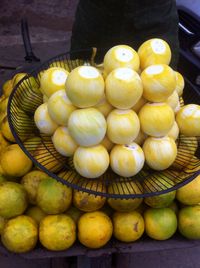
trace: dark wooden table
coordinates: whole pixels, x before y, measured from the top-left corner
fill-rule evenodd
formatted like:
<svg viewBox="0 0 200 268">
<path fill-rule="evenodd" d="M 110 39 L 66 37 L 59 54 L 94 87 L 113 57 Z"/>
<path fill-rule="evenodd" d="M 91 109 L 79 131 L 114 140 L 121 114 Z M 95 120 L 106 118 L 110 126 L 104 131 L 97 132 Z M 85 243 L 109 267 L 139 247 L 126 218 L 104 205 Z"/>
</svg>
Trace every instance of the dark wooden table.
<svg viewBox="0 0 200 268">
<path fill-rule="evenodd" d="M 107 245 L 100 249 L 96 250 L 88 249 L 77 242 L 73 247 L 65 251 L 54 252 L 46 250 L 40 245 L 34 250 L 28 253 L 20 254 L 14 254 L 9 252 L 0 244 L 0 267 L 5 268 L 9 267 L 10 268 L 37 268 L 41 266 L 43 268 L 94 268 L 109 268 L 114 267 L 118 268 L 147 267 L 151 267 L 155 268 L 159 267 L 166 268 L 164 267 L 177 268 L 179 267 L 184 268 L 193 268 L 200 267 L 200 241 L 194 240 L 187 240 L 177 234 L 172 238 L 165 241 L 155 241 L 146 237 L 134 243 L 122 243 L 112 239 Z"/>
</svg>

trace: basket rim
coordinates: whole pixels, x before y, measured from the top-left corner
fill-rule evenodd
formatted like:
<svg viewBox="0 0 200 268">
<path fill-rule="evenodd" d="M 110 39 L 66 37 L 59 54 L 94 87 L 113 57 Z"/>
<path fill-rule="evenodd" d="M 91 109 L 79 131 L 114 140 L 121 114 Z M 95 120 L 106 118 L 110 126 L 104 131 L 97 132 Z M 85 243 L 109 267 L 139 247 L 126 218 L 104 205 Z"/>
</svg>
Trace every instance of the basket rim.
<svg viewBox="0 0 200 268">
<path fill-rule="evenodd" d="M 14 137 L 17 143 L 23 151 L 31 160 L 34 164 L 46 173 L 51 177 L 57 181 L 70 187 L 76 190 L 89 193 L 96 196 L 100 196 L 108 198 L 120 199 L 141 198 L 154 196 L 168 193 L 176 190 L 190 182 L 196 177 L 200 174 L 200 170 L 194 172 L 186 177 L 183 181 L 179 182 L 173 186 L 163 190 L 155 192 L 147 192 L 136 194 L 120 194 L 104 192 L 98 192 L 94 190 L 85 188 L 79 185 L 70 182 L 60 177 L 54 173 L 50 171 L 36 160 L 26 148 L 23 143 L 23 142 L 17 134 L 14 127 L 12 123 L 11 115 L 11 111 L 12 101 L 20 85 L 26 80 L 33 76 L 40 71 L 46 66 L 55 60 L 70 54 L 73 53 L 79 53 L 83 51 L 88 52 L 92 52 L 92 48 L 90 49 L 86 49 L 75 51 L 69 51 L 55 56 L 45 61 L 38 66 L 34 68 L 31 72 L 22 78 L 16 85 L 13 89 L 10 95 L 8 102 L 7 110 L 7 114 L 9 126 Z M 188 84 L 192 86 L 192 87 L 200 97 L 200 92 L 185 78 Z"/>
</svg>

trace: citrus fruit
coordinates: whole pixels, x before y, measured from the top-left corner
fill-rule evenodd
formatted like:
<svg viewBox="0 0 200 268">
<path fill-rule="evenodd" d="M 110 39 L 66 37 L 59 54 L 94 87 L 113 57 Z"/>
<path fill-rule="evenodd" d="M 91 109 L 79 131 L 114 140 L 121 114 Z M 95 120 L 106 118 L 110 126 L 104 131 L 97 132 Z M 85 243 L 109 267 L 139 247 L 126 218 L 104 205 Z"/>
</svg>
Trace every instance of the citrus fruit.
<svg viewBox="0 0 200 268">
<path fill-rule="evenodd" d="M 194 104 L 189 104 L 184 106 L 177 112 L 176 117 L 176 121 L 178 125 L 181 134 L 182 134 L 186 136 L 200 136 L 200 105 Z"/>
<path fill-rule="evenodd" d="M 49 250 L 58 251 L 65 250 L 72 246 L 76 239 L 76 226 L 73 220 L 69 216 L 62 214 L 58 215 L 49 215 L 42 219 L 40 223 L 39 232 L 39 239 L 42 245 Z"/>
<path fill-rule="evenodd" d="M 80 218 L 78 222 L 78 238 L 81 243 L 85 246 L 89 248 L 95 248 L 93 249 L 99 248 L 105 245 L 110 239 L 112 235 L 113 229 L 112 222 L 108 216 L 105 213 L 98 211 L 94 212 L 90 212 L 83 214 Z"/>
<path fill-rule="evenodd" d="M 113 143 L 120 144 L 129 144 L 138 136 L 140 128 L 140 124 L 139 119 L 136 113 L 132 110 L 131 109 L 127 110 L 113 109 L 110 113 L 107 118 L 107 133 L 106 133 L 108 137 Z"/>
<path fill-rule="evenodd" d="M 32 162 L 28 157 L 22 150 L 18 144 L 13 144 L 8 146 L 7 146 L 1 156 L 1 166 L 5 173 L 5 175 L 16 177 L 20 177 L 24 175 L 31 170 L 32 166 Z"/>
<path fill-rule="evenodd" d="M 145 160 L 149 167 L 150 167 L 155 170 L 163 170 L 168 168 L 174 162 L 177 155 L 177 148 L 175 142 L 171 137 L 166 136 L 164 137 L 158 138 L 152 137 L 148 137 L 145 141 L 143 145 L 143 149 L 145 157 Z"/>
<path fill-rule="evenodd" d="M 115 210 L 119 212 L 129 212 L 134 210 L 142 203 L 143 199 L 144 198 L 139 198 L 135 197 L 137 198 L 130 198 L 126 199 L 120 198 L 114 199 L 116 198 L 108 198 L 108 204 Z M 127 194 L 125 195 L 132 194 L 142 194 L 142 189 L 138 187 L 138 186 L 135 182 L 131 181 L 129 182 L 116 182 L 108 186 L 108 193 L 111 194 L 121 194 L 119 195 Z"/>
<path fill-rule="evenodd" d="M 49 178 L 49 176 L 45 173 L 39 170 L 32 170 L 22 177 L 21 183 L 24 187 L 28 195 L 29 202 L 32 204 L 36 204 L 36 199 L 38 187 L 40 182 L 45 179 Z"/>
<path fill-rule="evenodd" d="M 132 242 L 137 240 L 141 237 L 144 232 L 144 222 L 143 218 L 138 212 L 134 211 L 130 212 L 115 212 L 112 217 L 113 223 L 113 233 L 114 237 L 123 242 Z"/>
<path fill-rule="evenodd" d="M 144 164 L 145 159 L 144 158 L 144 154 L 142 148 L 137 144 L 133 142 L 127 145 L 115 145 L 112 149 L 110 155 L 110 165 L 113 171 L 117 174 L 124 177 L 129 177 L 133 176 L 139 172 L 142 168 Z"/>
<path fill-rule="evenodd" d="M 85 108 L 93 106 L 97 104 L 102 98 L 104 94 L 104 87 L 105 87 L 103 78 L 99 71 L 94 67 L 90 66 L 79 66 L 71 71 L 68 76 L 66 83 L 66 92 L 69 99 L 72 103 L 74 105 L 80 108 Z"/>
<path fill-rule="evenodd" d="M 101 176 L 107 169 L 109 165 L 109 155 L 107 151 L 104 146 L 100 145 L 95 145 L 97 146 L 87 147 L 78 147 L 74 154 L 73 160 L 74 166 L 77 172 L 82 176 L 88 178 L 96 178 Z"/>
<path fill-rule="evenodd" d="M 37 196 L 37 204 L 45 213 L 50 214 L 57 214 L 62 213 L 68 209 L 71 203 L 72 199 L 72 189 L 62 184 L 51 178 L 41 181 L 38 187 Z"/>
<path fill-rule="evenodd" d="M 177 226 L 177 219 L 175 213 L 169 208 L 151 208 L 146 210 L 144 214 L 145 226 L 145 230 L 148 236 L 156 240 L 165 240 L 170 238 L 176 232 Z"/>
<path fill-rule="evenodd" d="M 139 57 L 137 53 L 134 49 L 129 46 L 125 45 L 118 45 L 113 47 L 108 50 L 104 57 L 103 63 L 104 67 L 104 71 L 107 75 L 108 74 L 113 70 L 120 67 L 125 67 L 130 68 L 136 71 L 136 73 L 139 69 L 140 63 Z"/>
<path fill-rule="evenodd" d="M 8 221 L 5 226 L 1 236 L 1 240 L 3 244 L 9 251 L 17 253 L 24 253 L 29 251 L 33 249 L 36 245 L 38 238 L 38 234 L 37 225 L 35 221 L 30 217 L 29 216 L 21 215 Z"/>
<path fill-rule="evenodd" d="M 0 184 L 0 216 L 4 217 L 5 218 L 9 218 L 17 216 L 23 214 L 23 213 L 27 207 L 28 203 L 27 196 L 25 189 L 20 184 L 13 182 L 4 182 Z"/>
<path fill-rule="evenodd" d="M 140 60 L 141 65 L 140 66 L 142 70 L 147 67 L 154 64 L 169 64 L 171 60 L 171 50 L 167 42 L 159 38 L 154 38 L 146 41 L 139 47 L 138 52 L 138 53 Z"/>
<path fill-rule="evenodd" d="M 74 190 L 73 195 L 73 203 L 75 207 L 76 207 L 80 210 L 86 212 L 90 212 L 98 210 L 101 208 L 102 208 L 106 201 L 106 198 L 101 196 L 97 196 L 93 194 L 89 194 L 89 193 L 76 190 Z M 106 192 L 106 188 L 104 184 L 103 186 L 103 183 L 95 181 L 91 181 L 86 184 L 85 188 L 91 190 L 101 192 Z"/>
<path fill-rule="evenodd" d="M 168 104 L 164 103 L 146 103 L 140 110 L 138 115 L 140 120 L 141 128 L 141 130 L 145 133 L 150 136 L 161 137 L 167 135 L 174 123 L 174 113 L 172 109 Z"/>
<path fill-rule="evenodd" d="M 54 93 L 59 90 L 65 89 L 65 83 L 68 76 L 69 72 L 62 68 L 58 67 L 52 67 L 46 70 L 41 73 L 40 84 L 40 88 L 43 94 L 44 94 L 48 97 L 49 97 Z"/>
<path fill-rule="evenodd" d="M 175 89 L 176 85 L 176 77 L 174 72 L 168 65 L 164 64 L 155 64 L 157 65 L 152 65 L 146 68 L 141 74 L 141 78 L 143 85 L 143 97 L 149 101 L 154 102 L 164 102 L 168 99 Z"/>
<path fill-rule="evenodd" d="M 113 106 L 119 109 L 129 109 L 136 104 L 141 97 L 143 92 L 143 87 L 142 82 L 138 73 L 133 70 L 129 68 L 118 68 L 110 72 L 110 73 L 107 77 L 105 82 L 106 92 L 106 96 L 109 103 Z"/>
<path fill-rule="evenodd" d="M 59 125 L 66 126 L 67 126 L 69 117 L 70 115 L 76 108 L 71 102 L 68 98 L 64 89 L 62 90 L 60 90 L 51 95 L 47 102 L 48 112 L 53 121 Z"/>
<path fill-rule="evenodd" d="M 48 215 L 42 211 L 38 206 L 31 206 L 33 207 L 29 207 L 26 211 L 26 215 L 30 217 L 35 220 L 35 221 L 38 225 L 42 219 L 46 216 Z"/>
<path fill-rule="evenodd" d="M 200 223 L 200 206 L 198 205 L 194 205 L 196 206 L 187 206 L 180 209 L 178 216 L 178 228 L 180 233 L 185 237 L 189 239 L 200 239 L 200 231 L 199 227 Z"/>
<path fill-rule="evenodd" d="M 84 147 L 96 145 L 102 141 L 106 133 L 106 121 L 102 113 L 97 110 L 98 109 L 92 108 L 88 108 L 84 109 L 78 109 L 71 113 L 68 123 L 68 129 L 70 134 L 76 143 Z"/>
</svg>

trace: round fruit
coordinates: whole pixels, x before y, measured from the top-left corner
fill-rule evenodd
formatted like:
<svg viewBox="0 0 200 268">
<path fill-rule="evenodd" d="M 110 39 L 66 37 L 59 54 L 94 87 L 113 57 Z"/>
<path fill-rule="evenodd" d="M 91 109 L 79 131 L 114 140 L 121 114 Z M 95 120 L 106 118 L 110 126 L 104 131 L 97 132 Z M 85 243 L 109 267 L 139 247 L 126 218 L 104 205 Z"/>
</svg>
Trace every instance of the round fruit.
<svg viewBox="0 0 200 268">
<path fill-rule="evenodd" d="M 29 251 L 33 249 L 36 245 L 38 239 L 38 235 L 37 224 L 31 217 L 23 215 L 9 220 L 5 226 L 1 238 L 1 240 L 3 244 L 9 251 L 17 253 L 24 253 Z"/>
<path fill-rule="evenodd" d="M 184 106 L 178 111 L 178 112 L 176 116 L 176 121 L 179 127 L 180 133 L 186 136 L 200 136 L 200 105 L 193 104 L 189 104 Z"/>
<path fill-rule="evenodd" d="M 123 67 L 130 68 L 136 71 L 136 73 L 139 69 L 140 62 L 139 57 L 137 53 L 134 49 L 129 46 L 125 45 L 117 45 L 108 50 L 104 57 L 103 66 L 104 64 L 104 71 L 107 75 L 108 74 L 113 70 L 117 68 Z"/>
<path fill-rule="evenodd" d="M 141 74 L 141 78 L 143 85 L 143 97 L 149 101 L 154 102 L 162 102 L 166 101 L 168 97 L 172 94 L 175 89 L 176 85 L 176 79 L 174 71 L 167 65 L 163 64 L 158 64 L 156 65 L 152 65 L 146 68 Z"/>
<path fill-rule="evenodd" d="M 125 212 L 127 213 L 116 212 L 114 213 L 112 218 L 113 222 L 113 233 L 114 237 L 123 242 L 132 242 L 137 240 L 141 237 L 144 232 L 144 222 L 143 218 L 138 212 L 134 211 L 132 212 Z"/>
<path fill-rule="evenodd" d="M 9 124 L 7 115 L 5 115 L 2 121 L 1 125 L 1 129 L 3 136 L 10 142 L 16 143 L 14 142 L 16 142 L 14 137 L 11 131 Z"/>
<path fill-rule="evenodd" d="M 96 212 L 91 212 L 83 214 L 80 218 L 78 222 L 78 238 L 81 243 L 85 246 L 89 248 L 99 248 L 105 245 L 110 239 L 112 235 L 113 229 L 112 223 L 110 219 L 105 213 L 98 211 Z"/>
<path fill-rule="evenodd" d="M 182 97 L 184 86 L 185 82 L 184 84 L 184 79 L 183 77 L 179 72 L 175 71 L 176 79 L 176 89 L 175 89 L 180 97 L 181 95 Z"/>
<path fill-rule="evenodd" d="M 68 76 L 66 83 L 66 92 L 68 97 L 72 103 L 76 106 L 80 108 L 85 108 L 93 106 L 97 104 L 102 98 L 104 94 L 104 87 L 105 87 L 103 78 L 99 71 L 95 68 L 91 66 L 79 66 L 71 71 Z"/>
<path fill-rule="evenodd" d="M 65 83 L 67 79 L 69 73 L 65 69 L 58 67 L 52 67 L 48 69 L 41 73 L 40 86 L 42 93 L 49 97 L 54 93 L 59 90 L 65 89 Z"/>
<path fill-rule="evenodd" d="M 18 144 L 13 144 L 8 146 L 7 146 L 1 156 L 1 164 L 2 168 L 7 176 L 19 177 L 23 176 L 32 169 L 32 162 L 22 150 L 19 146 Z"/>
<path fill-rule="evenodd" d="M 137 198 L 121 199 L 109 198 L 108 200 L 108 204 L 115 210 L 119 212 L 129 212 L 134 210 L 142 203 L 143 199 L 144 198 Z M 117 182 L 112 184 L 108 186 L 108 193 L 111 194 L 121 194 L 119 195 L 127 194 L 125 195 L 132 194 L 142 194 L 142 189 L 140 189 L 136 183 L 132 181 L 128 182 Z"/>
<path fill-rule="evenodd" d="M 34 206 L 29 208 L 28 208 L 26 212 L 26 215 L 30 217 L 35 220 L 36 223 L 39 224 L 40 224 L 40 222 L 46 215 L 47 217 L 47 214 L 41 210 L 38 206 Z"/>
<path fill-rule="evenodd" d="M 178 105 L 179 105 L 179 97 L 177 92 L 176 91 L 175 89 L 172 94 L 167 98 L 166 102 L 173 110 L 174 111 L 176 110 Z"/>
<path fill-rule="evenodd" d="M 150 137 L 146 139 L 143 145 L 143 149 L 145 157 L 146 162 L 148 166 L 155 170 L 163 170 L 168 168 L 175 161 L 177 153 L 177 148 L 175 142 L 172 138 L 171 138 L 167 136 L 160 138 Z"/>
<path fill-rule="evenodd" d="M 200 202 L 200 175 L 197 175 L 193 180 L 184 186 L 182 187 L 177 190 L 176 199 L 183 204 L 188 205 L 198 205 Z"/>
<path fill-rule="evenodd" d="M 133 176 L 139 172 L 142 168 L 144 164 L 144 155 L 143 151 L 140 146 L 133 142 L 127 145 L 115 145 L 111 151 L 110 156 L 110 164 L 113 171 L 119 175 L 125 177 L 129 177 Z"/>
<path fill-rule="evenodd" d="M 174 185 L 173 181 L 169 180 L 167 174 L 166 176 L 164 172 L 160 173 L 159 172 L 158 176 L 155 174 L 144 180 L 143 187 L 147 192 L 150 190 L 155 192 L 157 190 L 158 192 L 162 190 L 163 189 L 172 188 Z M 162 208 L 167 207 L 172 203 L 176 196 L 176 191 L 170 191 L 170 192 L 162 194 L 157 194 L 153 196 L 144 198 L 144 202 L 149 206 L 153 208 Z"/>
<path fill-rule="evenodd" d="M 36 204 L 36 198 L 39 184 L 41 181 L 46 179 L 50 177 L 45 173 L 41 171 L 37 170 L 32 170 L 34 171 L 31 171 L 24 176 L 22 178 L 21 183 L 24 187 L 28 195 L 29 202 L 32 204 Z"/>
<path fill-rule="evenodd" d="M 72 246 L 76 239 L 76 226 L 74 222 L 69 216 L 62 214 L 60 215 L 51 215 L 47 216 L 40 222 L 39 233 L 39 238 L 42 245 L 49 250 L 58 251 L 65 250 Z"/>
<path fill-rule="evenodd" d="M 115 107 L 119 109 L 128 109 L 135 105 L 140 98 L 141 98 L 143 91 L 143 87 L 142 82 L 138 73 L 133 70 L 129 68 L 118 68 L 114 70 L 107 76 L 105 84 L 106 88 L 106 96 L 108 101 Z"/>
<path fill-rule="evenodd" d="M 48 106 L 47 104 L 48 110 L 48 112 L 53 121 L 59 125 L 67 126 L 69 117 L 70 115 L 76 108 L 71 102 L 68 98 L 64 89 L 62 90 L 60 90 L 51 95 L 51 96 L 48 100 Z"/>
<path fill-rule="evenodd" d="M 147 209 L 144 214 L 145 226 L 145 230 L 148 236 L 156 240 L 165 240 L 170 238 L 176 232 L 177 226 L 177 220 L 176 215 L 172 209 L 168 208 L 150 208 L 152 209 Z"/>
<path fill-rule="evenodd" d="M 175 120 L 174 123 L 172 127 L 168 133 L 167 132 L 167 136 L 168 136 L 174 139 L 174 140 L 178 140 L 177 139 L 179 135 L 179 130 L 178 125 Z"/>
<path fill-rule="evenodd" d="M 95 108 L 103 114 L 105 118 L 106 118 L 113 108 L 113 107 L 107 100 L 104 94 L 103 98 L 93 107 Z"/>
<path fill-rule="evenodd" d="M 0 111 L 3 112 L 7 112 L 8 101 L 9 97 L 6 98 L 5 97 L 2 101 L 1 99 L 0 106 Z"/>
<path fill-rule="evenodd" d="M 37 127 L 40 131 L 41 133 L 49 135 L 52 135 L 57 128 L 58 127 L 57 123 L 53 121 L 49 114 L 48 109 L 48 104 L 46 103 L 42 103 L 36 110 L 34 116 L 34 120 Z"/>
<path fill-rule="evenodd" d="M 52 140 L 53 143 L 55 148 L 60 154 L 64 156 L 68 156 L 68 157 L 73 155 L 78 146 L 77 144 L 70 135 L 67 127 L 61 126 L 57 128 L 53 135 Z"/>
<path fill-rule="evenodd" d="M 101 196 L 97 196 L 93 194 L 90 194 L 86 192 L 82 192 L 80 191 L 74 190 L 73 195 L 73 202 L 74 206 L 81 210 L 85 212 L 90 212 L 98 210 L 101 208 L 102 208 L 106 201 L 106 198 Z M 100 192 L 106 192 L 106 189 L 104 184 L 98 181 L 98 182 L 89 181 L 85 187 L 87 189 Z"/>
<path fill-rule="evenodd" d="M 45 213 L 50 214 L 57 214 L 62 213 L 69 208 L 70 205 L 72 200 L 72 189 L 62 184 L 51 178 L 41 181 L 38 187 L 37 196 L 37 204 Z"/>
<path fill-rule="evenodd" d="M 194 206 L 190 206 L 184 207 L 179 211 L 178 220 L 178 228 L 180 233 L 185 237 L 189 239 L 200 239 L 200 231 L 199 227 L 200 223 L 200 206 L 198 205 Z"/>
<path fill-rule="evenodd" d="M 165 103 L 147 103 L 140 109 L 139 116 L 141 126 L 141 130 L 148 135 L 151 136 L 159 137 L 167 135 L 174 123 L 174 113 L 170 106 Z"/>
<path fill-rule="evenodd" d="M 129 144 L 138 136 L 140 128 L 140 124 L 139 119 L 136 113 L 132 110 L 123 110 L 115 109 L 108 115 L 107 120 L 107 135 L 110 140 L 114 143 L 119 144 Z"/>
<path fill-rule="evenodd" d="M 1 131 L 0 132 L 0 152 L 2 152 L 6 147 L 10 145 L 10 144 L 4 137 Z"/>
<path fill-rule="evenodd" d="M 140 58 L 140 66 L 142 70 L 147 67 L 154 64 L 169 64 L 171 59 L 171 51 L 169 46 L 167 42 L 161 39 L 157 38 L 153 38 L 144 42 L 139 48 L 138 50 L 138 54 Z"/>
<path fill-rule="evenodd" d="M 107 169 L 109 165 L 109 155 L 107 151 L 104 146 L 100 145 L 96 145 L 98 146 L 88 147 L 89 148 L 83 147 L 78 147 L 78 148 L 75 152 L 73 159 L 74 166 L 77 172 L 84 177 L 89 178 L 96 178 L 101 176 Z"/>
<path fill-rule="evenodd" d="M 0 216 L 1 216 L 5 218 L 10 218 L 23 214 L 23 213 L 27 207 L 28 204 L 27 199 L 27 195 L 24 188 L 20 184 L 13 182 L 4 182 L 0 184 Z"/>
<path fill-rule="evenodd" d="M 82 146 L 91 146 L 96 145 L 102 141 L 106 133 L 106 121 L 102 113 L 100 113 L 97 109 L 93 108 L 89 108 L 85 109 L 80 109 L 76 110 L 70 115 L 68 123 L 68 128 L 69 132 L 76 143 Z"/>
</svg>

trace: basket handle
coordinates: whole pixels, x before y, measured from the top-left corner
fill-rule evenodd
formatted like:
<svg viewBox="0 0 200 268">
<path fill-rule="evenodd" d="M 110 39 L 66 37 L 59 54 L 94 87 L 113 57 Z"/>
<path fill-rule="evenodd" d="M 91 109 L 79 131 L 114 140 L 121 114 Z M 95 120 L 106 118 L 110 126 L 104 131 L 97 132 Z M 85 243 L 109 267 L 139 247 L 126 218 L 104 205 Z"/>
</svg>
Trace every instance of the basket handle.
<svg viewBox="0 0 200 268">
<path fill-rule="evenodd" d="M 32 50 L 32 48 L 30 38 L 29 32 L 28 23 L 26 18 L 22 18 L 21 21 L 21 32 L 23 40 L 23 42 L 25 50 L 26 56 L 24 57 L 27 62 L 38 62 L 41 60 L 35 56 Z"/>
</svg>

